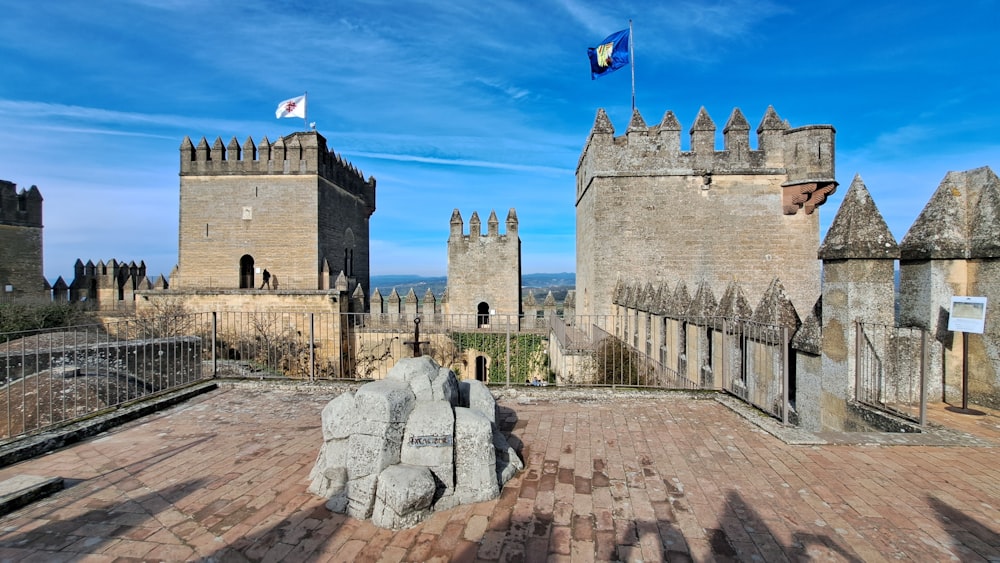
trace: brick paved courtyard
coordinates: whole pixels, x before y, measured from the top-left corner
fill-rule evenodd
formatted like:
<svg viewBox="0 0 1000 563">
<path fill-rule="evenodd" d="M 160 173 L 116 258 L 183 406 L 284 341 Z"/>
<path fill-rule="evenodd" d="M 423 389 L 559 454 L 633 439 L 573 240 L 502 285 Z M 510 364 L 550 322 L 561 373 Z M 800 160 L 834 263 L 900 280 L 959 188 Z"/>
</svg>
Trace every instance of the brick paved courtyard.
<svg viewBox="0 0 1000 563">
<path fill-rule="evenodd" d="M 787 445 L 714 400 L 696 400 L 665 394 L 610 395 L 598 401 L 552 399 L 543 395 L 500 401 L 503 423 L 522 444 L 527 469 L 508 484 L 500 499 L 441 512 L 414 528 L 396 533 L 326 511 L 321 500 L 306 492 L 307 476 L 320 445 L 319 411 L 334 393 L 238 388 L 223 388 L 63 450 L 0 470 L 0 480 L 20 474 L 65 477 L 67 489 L 0 519 L 0 559 L 34 561 L 220 560 L 315 561 L 534 561 L 645 560 L 849 561 L 918 560 L 1000 561 L 1000 445 L 992 435 L 978 441 L 992 446 Z"/>
</svg>

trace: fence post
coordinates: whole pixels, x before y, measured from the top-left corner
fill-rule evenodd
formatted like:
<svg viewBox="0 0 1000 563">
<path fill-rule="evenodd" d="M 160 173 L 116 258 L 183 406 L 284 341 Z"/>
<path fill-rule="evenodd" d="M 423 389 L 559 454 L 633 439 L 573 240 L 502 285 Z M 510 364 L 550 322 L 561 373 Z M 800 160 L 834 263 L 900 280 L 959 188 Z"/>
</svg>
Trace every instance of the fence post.
<svg viewBox="0 0 1000 563">
<path fill-rule="evenodd" d="M 927 331 L 921 328 L 921 353 L 919 381 L 919 425 L 922 427 L 926 425 L 926 379 L 929 350 L 927 344 Z"/>
<path fill-rule="evenodd" d="M 854 359 L 855 363 L 855 400 L 860 402 L 861 396 L 861 351 L 862 347 L 861 324 L 859 319 L 855 319 L 853 324 L 855 329 L 855 355 Z"/>
<path fill-rule="evenodd" d="M 721 385 L 723 390 L 728 389 L 728 372 L 729 362 L 727 354 L 727 345 L 728 337 L 727 324 L 727 319 L 723 316 L 722 321 L 721 350 L 720 350 L 721 372 Z"/>
<path fill-rule="evenodd" d="M 783 381 L 782 388 L 782 421 L 783 425 L 788 425 L 788 411 L 790 407 L 789 384 L 789 348 L 788 327 L 786 326 L 781 329 L 783 370 L 782 377 Z"/>
<path fill-rule="evenodd" d="M 509 389 L 510 386 L 511 372 L 511 353 L 510 346 L 511 336 L 509 319 L 510 317 L 508 315 L 508 322 L 505 323 L 506 339 L 506 385 Z"/>
<path fill-rule="evenodd" d="M 310 311 L 309 316 L 309 373 L 310 381 L 315 382 L 315 358 L 314 351 L 315 347 L 314 332 L 314 313 Z"/>
<path fill-rule="evenodd" d="M 217 312 L 213 311 L 212 313 L 211 332 L 211 342 L 212 374 L 212 378 L 217 377 L 217 347 L 216 343 L 217 335 Z"/>
</svg>

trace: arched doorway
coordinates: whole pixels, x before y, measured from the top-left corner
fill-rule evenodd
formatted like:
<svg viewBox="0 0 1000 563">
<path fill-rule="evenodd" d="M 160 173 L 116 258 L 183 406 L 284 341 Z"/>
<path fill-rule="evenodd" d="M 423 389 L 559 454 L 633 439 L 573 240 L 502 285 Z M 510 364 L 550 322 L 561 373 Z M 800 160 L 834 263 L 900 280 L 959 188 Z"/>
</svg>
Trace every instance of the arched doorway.
<svg viewBox="0 0 1000 563">
<path fill-rule="evenodd" d="M 252 289 L 255 287 L 254 272 L 254 258 L 248 254 L 241 257 L 240 262 L 240 289 Z"/>
<path fill-rule="evenodd" d="M 487 368 L 487 362 L 486 357 L 481 355 L 476 357 L 475 364 L 475 372 L 476 380 L 486 383 L 488 379 Z"/>
<path fill-rule="evenodd" d="M 489 319 L 489 315 L 490 311 L 489 304 L 485 302 L 480 302 L 477 307 L 477 327 L 480 328 L 484 327 L 488 327 L 490 323 Z"/>
</svg>

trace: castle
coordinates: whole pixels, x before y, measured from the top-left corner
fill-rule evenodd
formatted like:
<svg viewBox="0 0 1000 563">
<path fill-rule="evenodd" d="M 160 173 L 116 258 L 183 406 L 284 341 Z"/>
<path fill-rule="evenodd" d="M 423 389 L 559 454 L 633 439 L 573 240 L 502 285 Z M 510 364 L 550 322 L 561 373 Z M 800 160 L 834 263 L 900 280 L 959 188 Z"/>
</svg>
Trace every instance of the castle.
<svg viewBox="0 0 1000 563">
<path fill-rule="evenodd" d="M 860 177 L 855 178 L 822 244 L 817 210 L 835 190 L 835 129 L 828 124 L 793 128 L 769 106 L 756 129 L 756 147 L 750 147 L 750 126 L 740 109 L 734 109 L 724 126 L 722 150 L 715 150 L 715 124 L 703 107 L 689 130 L 691 150 L 681 150 L 681 125 L 672 111 L 651 127 L 636 110 L 624 134 L 618 135 L 604 111 L 599 110 L 578 162 L 574 197 L 577 225 L 577 288 L 562 305 L 567 327 L 582 333 L 600 317 L 612 320 L 599 338 L 613 337 L 697 386 L 725 389 L 730 362 L 735 361 L 743 386 L 759 370 L 760 384 L 791 391 L 791 398 L 767 399 L 777 412 L 787 413 L 786 400 L 794 403 L 800 423 L 808 429 L 843 428 L 849 424 L 848 408 L 861 395 L 863 355 L 880 354 L 863 324 L 885 327 L 893 354 L 926 355 L 927 391 L 954 402 L 956 389 L 967 390 L 978 404 L 1000 408 L 1000 323 L 987 315 L 983 338 L 959 339 L 947 327 L 952 296 L 984 296 L 995 305 L 1000 298 L 1000 179 L 988 168 L 949 173 L 901 242 L 894 239 Z M 179 262 L 169 280 L 148 281 L 142 262 L 77 263 L 71 295 L 144 304 L 175 297 L 193 310 L 336 312 L 327 340 L 339 374 L 349 373 L 351 338 L 426 314 L 464 316 L 467 328 L 518 330 L 548 326 L 560 307 L 549 295 L 540 307 L 532 294 L 521 299 L 521 244 L 516 211 L 510 208 L 501 234 L 499 217 L 491 211 L 484 235 L 478 211 L 471 214 L 468 232 L 457 208 L 449 220 L 447 293 L 439 300 L 432 294 L 370 292 L 368 220 L 375 209 L 375 182 L 327 148 L 325 139 L 314 130 L 256 144 L 184 139 L 181 150 Z M 27 234 L 36 234 L 40 269 L 40 197 L 35 190 L 17 196 Z M 967 386 L 956 378 L 967 359 L 974 369 Z M 551 365 L 575 352 L 550 346 Z M 372 313 L 372 328 L 342 313 Z M 748 325 L 758 326 L 765 338 L 738 332 Z M 37 221 L 26 221 L 33 200 L 39 201 Z M 574 351 L 594 355 L 595 340 Z M 553 322 L 549 340 L 564 342 Z M 879 355 L 876 371 L 888 369 Z M 894 290 L 898 262 L 899 301 Z"/>
</svg>

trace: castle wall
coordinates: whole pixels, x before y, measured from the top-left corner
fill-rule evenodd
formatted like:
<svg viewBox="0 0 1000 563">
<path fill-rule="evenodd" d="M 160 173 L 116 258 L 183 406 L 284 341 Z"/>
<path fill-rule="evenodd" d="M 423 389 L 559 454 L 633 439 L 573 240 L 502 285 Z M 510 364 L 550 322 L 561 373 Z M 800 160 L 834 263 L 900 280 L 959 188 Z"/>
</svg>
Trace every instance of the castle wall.
<svg viewBox="0 0 1000 563">
<path fill-rule="evenodd" d="M 820 266 L 815 257 L 819 244 L 819 218 L 814 211 L 835 188 L 833 161 L 833 127 L 815 126 L 789 130 L 770 108 L 757 132 L 760 150 L 749 150 L 749 127 L 736 109 L 725 130 L 725 151 L 714 150 L 714 125 L 703 109 L 692 129 L 692 151 L 680 151 L 680 128 L 670 111 L 659 126 L 648 128 L 636 111 L 626 134 L 617 138 L 604 112 L 600 111 L 577 168 L 577 311 L 586 314 L 609 314 L 613 289 L 619 279 L 659 283 L 667 279 L 680 279 L 693 286 L 705 281 L 713 291 L 720 294 L 731 281 L 739 282 L 750 294 L 762 294 L 774 278 L 780 279 L 796 307 L 806 311 L 819 295 Z"/>
<path fill-rule="evenodd" d="M 240 288 L 241 256 L 253 256 L 255 270 L 254 287 L 260 287 L 262 280 L 261 272 L 266 269 L 275 277 L 280 289 L 316 289 L 318 282 L 319 248 L 318 233 L 315 227 L 319 222 L 319 193 L 316 176 L 182 176 L 180 192 L 179 259 L 180 280 L 172 281 L 173 288 Z"/>
<path fill-rule="evenodd" d="M 43 296 L 46 290 L 43 269 L 43 247 L 42 198 L 38 189 L 33 186 L 28 190 L 17 192 L 15 184 L 0 179 L 0 296 Z"/>
</svg>

